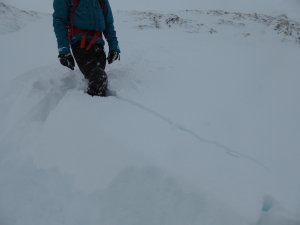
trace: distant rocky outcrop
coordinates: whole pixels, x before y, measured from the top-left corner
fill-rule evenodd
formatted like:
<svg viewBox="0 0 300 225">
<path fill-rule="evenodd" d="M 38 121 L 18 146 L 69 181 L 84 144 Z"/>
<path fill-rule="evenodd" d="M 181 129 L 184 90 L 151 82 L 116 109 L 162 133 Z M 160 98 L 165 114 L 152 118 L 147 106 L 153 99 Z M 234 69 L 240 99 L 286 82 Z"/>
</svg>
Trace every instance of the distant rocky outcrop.
<svg viewBox="0 0 300 225">
<path fill-rule="evenodd" d="M 231 27 L 241 31 L 241 36 L 248 37 L 252 35 L 252 33 L 263 31 L 264 32 L 273 32 L 282 40 L 287 40 L 300 43 L 300 22 L 291 19 L 285 15 L 272 16 L 263 14 L 253 13 L 229 12 L 221 10 L 185 10 L 183 11 L 179 11 L 175 13 L 168 13 L 156 11 L 132 11 L 130 14 L 136 17 L 136 26 L 140 29 L 153 29 L 170 28 L 181 29 L 189 33 L 201 33 L 206 32 L 211 34 L 229 32 L 233 29 L 226 29 L 226 27 Z M 252 28 L 256 26 L 256 30 Z"/>
</svg>

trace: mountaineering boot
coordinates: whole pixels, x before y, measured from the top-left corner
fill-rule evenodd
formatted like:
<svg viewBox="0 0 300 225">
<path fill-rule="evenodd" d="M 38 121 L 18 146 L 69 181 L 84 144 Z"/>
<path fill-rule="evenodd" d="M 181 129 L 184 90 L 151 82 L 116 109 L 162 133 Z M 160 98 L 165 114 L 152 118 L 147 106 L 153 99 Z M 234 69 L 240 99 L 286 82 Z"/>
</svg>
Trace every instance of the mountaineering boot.
<svg viewBox="0 0 300 225">
<path fill-rule="evenodd" d="M 108 83 L 107 75 L 105 71 L 102 69 L 98 67 L 98 69 L 94 71 L 88 79 L 88 84 L 87 93 L 92 96 L 106 96 L 106 92 Z"/>
</svg>

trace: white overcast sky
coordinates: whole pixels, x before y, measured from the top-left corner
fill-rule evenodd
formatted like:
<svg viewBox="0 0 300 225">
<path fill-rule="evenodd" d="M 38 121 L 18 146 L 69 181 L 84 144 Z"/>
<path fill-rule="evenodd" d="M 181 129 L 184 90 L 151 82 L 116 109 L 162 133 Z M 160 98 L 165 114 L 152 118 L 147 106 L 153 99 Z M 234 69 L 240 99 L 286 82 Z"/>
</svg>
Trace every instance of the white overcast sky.
<svg viewBox="0 0 300 225">
<path fill-rule="evenodd" d="M 148 10 L 152 9 L 161 10 L 193 9 L 220 9 L 232 11 L 257 12 L 272 13 L 278 14 L 285 13 L 291 16 L 296 18 L 300 18 L 300 0 L 109 0 L 114 10 L 121 9 L 126 9 Z M 24 9 L 30 9 L 37 10 L 45 12 L 52 12 L 52 4 L 53 0 L 0 0 L 1 1 L 5 1 Z"/>
</svg>

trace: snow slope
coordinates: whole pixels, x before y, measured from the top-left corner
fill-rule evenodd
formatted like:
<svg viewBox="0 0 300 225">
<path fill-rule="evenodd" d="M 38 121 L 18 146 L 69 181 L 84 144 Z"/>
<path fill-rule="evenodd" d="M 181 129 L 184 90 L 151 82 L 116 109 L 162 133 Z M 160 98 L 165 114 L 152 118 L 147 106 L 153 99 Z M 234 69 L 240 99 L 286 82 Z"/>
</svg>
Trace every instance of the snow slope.
<svg viewBox="0 0 300 225">
<path fill-rule="evenodd" d="M 29 11 L 21 10 L 15 7 L 6 4 L 2 1 L 0 1 L 0 34 L 4 34 L 9 32 L 13 32 L 20 29 L 28 23 L 37 19 L 41 16 L 39 13 L 33 11 Z"/>
<path fill-rule="evenodd" d="M 299 23 L 284 16 L 194 10 L 173 12 L 155 11 L 116 11 L 115 15 L 122 52 L 122 60 L 107 68 L 112 96 L 105 98 L 92 98 L 84 93 L 86 85 L 78 69 L 73 72 L 59 65 L 50 15 L 41 18 L 18 31 L 0 36 L 0 60 L 1 72 L 0 95 L 0 225 L 64 224 L 157 225 L 210 224 L 217 225 L 300 225 L 299 138 L 300 134 L 299 77 Z"/>
<path fill-rule="evenodd" d="M 300 4 L 299 0 L 225 0 L 187 0 L 183 1 L 179 0 L 174 0 L 170 1 L 166 0 L 162 1 L 158 0 L 154 0 L 150 1 L 146 0 L 111 0 L 110 3 L 113 7 L 113 9 L 124 10 L 171 10 L 194 9 L 208 10 L 215 9 L 222 10 L 243 12 L 248 13 L 255 12 L 259 13 L 276 14 L 286 14 L 291 17 L 297 18 L 299 19 Z M 36 10 L 44 12 L 52 12 L 52 4 L 53 0 L 7 0 L 1 0 L 27 10 Z"/>
</svg>

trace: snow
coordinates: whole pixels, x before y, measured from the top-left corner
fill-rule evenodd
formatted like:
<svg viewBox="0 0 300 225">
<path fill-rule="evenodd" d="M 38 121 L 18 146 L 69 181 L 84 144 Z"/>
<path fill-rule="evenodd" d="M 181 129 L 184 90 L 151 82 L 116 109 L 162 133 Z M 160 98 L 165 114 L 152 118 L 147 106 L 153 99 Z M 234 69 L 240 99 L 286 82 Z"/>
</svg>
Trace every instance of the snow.
<svg viewBox="0 0 300 225">
<path fill-rule="evenodd" d="M 0 34 L 4 34 L 6 33 L 13 32 L 20 29 L 28 23 L 28 22 L 33 21 L 41 16 L 40 14 L 33 11 L 25 11 L 11 6 L 7 6 L 4 2 L 0 1 Z"/>
<path fill-rule="evenodd" d="M 254 12 L 272 14 L 286 14 L 290 16 L 290 17 L 299 18 L 300 3 L 299 0 L 225 0 L 187 0 L 183 1 L 179 0 L 167 1 L 154 0 L 150 1 L 146 0 L 129 0 L 125 1 L 121 0 L 111 0 L 110 3 L 114 9 L 123 10 L 173 10 L 192 9 L 196 9 L 209 10 L 213 9 L 242 12 Z M 35 10 L 43 12 L 52 12 L 52 4 L 53 0 L 7 0 L 0 0 L 13 5 L 15 5 L 23 9 L 30 10 Z"/>
<path fill-rule="evenodd" d="M 56 44 L 52 28 L 51 15 L 43 14 L 18 30 L 0 35 L 0 60 L 1 72 L 0 95 L 0 225 L 60 224 L 163 225 L 203 224 L 234 225 L 300 225 L 299 137 L 300 133 L 299 79 L 299 20 L 274 14 L 278 7 L 269 8 L 269 14 L 255 14 L 255 9 L 244 14 L 238 3 L 235 10 L 227 12 L 228 8 L 215 2 L 214 8 L 223 10 L 167 10 L 154 11 L 130 10 L 123 10 L 115 11 L 115 19 L 122 52 L 121 61 L 107 66 L 112 96 L 104 98 L 92 98 L 84 93 L 86 85 L 79 70 L 71 71 L 58 64 Z M 3 24 L 7 27 L 14 26 L 15 20 L 8 19 Z M 21 17 L 24 12 L 5 4 Z M 253 3 L 253 8 L 265 7 L 263 3 Z M 15 6 L 24 7 L 19 1 L 11 1 Z M 284 3 L 287 9 L 298 2 Z M 180 4 L 176 3 L 173 8 L 181 8 Z"/>
</svg>

